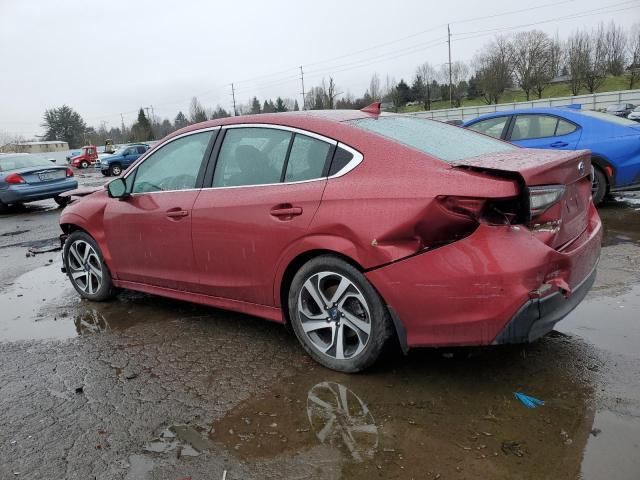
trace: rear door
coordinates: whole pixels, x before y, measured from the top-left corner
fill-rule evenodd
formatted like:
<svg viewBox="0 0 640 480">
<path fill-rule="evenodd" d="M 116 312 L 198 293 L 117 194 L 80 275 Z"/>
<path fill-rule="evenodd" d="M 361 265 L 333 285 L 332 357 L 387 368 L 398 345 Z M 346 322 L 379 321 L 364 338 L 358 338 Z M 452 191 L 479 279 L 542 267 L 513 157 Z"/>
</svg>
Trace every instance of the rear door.
<svg viewBox="0 0 640 480">
<path fill-rule="evenodd" d="M 508 131 L 506 139 L 520 146 L 527 148 L 539 148 L 548 149 L 571 150 L 575 149 L 580 138 L 581 130 L 577 125 L 564 119 L 552 115 L 538 114 L 518 114 L 514 119 Z"/>
<path fill-rule="evenodd" d="M 109 198 L 104 215 L 105 236 L 112 258 L 112 268 L 119 280 L 147 284 L 181 290 L 194 290 L 197 285 L 197 274 L 194 263 L 191 231 L 193 203 L 198 195 L 204 174 L 204 164 L 212 145 L 216 131 L 208 130 L 185 135 L 172 140 L 149 156 L 125 177 L 131 196 L 121 199 Z"/>
<path fill-rule="evenodd" d="M 217 159 L 209 188 L 203 189 L 193 206 L 193 239 L 195 262 L 200 277 L 200 291 L 209 295 L 265 305 L 273 305 L 273 281 L 277 262 L 284 250 L 305 234 L 319 206 L 326 182 L 328 166 L 337 142 L 306 132 L 276 126 L 235 126 L 225 129 L 224 136 L 216 148 Z"/>
</svg>

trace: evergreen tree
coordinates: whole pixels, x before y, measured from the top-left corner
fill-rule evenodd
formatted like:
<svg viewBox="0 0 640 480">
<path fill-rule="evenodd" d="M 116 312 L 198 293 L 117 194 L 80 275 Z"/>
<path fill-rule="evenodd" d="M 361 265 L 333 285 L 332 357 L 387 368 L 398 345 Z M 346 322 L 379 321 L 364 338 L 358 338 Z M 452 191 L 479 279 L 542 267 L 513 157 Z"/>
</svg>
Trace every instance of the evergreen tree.
<svg viewBox="0 0 640 480">
<path fill-rule="evenodd" d="M 254 95 L 252 102 L 250 113 L 253 114 L 257 114 L 261 113 L 261 109 L 259 100 Z"/>
<path fill-rule="evenodd" d="M 140 108 L 137 121 L 132 127 L 130 137 L 134 141 L 146 141 L 155 139 L 151 125 L 151 124 L 145 114 L 143 108 Z"/>
<path fill-rule="evenodd" d="M 287 109 L 283 100 L 281 97 L 277 97 L 276 103 L 275 106 L 275 112 L 285 112 L 288 110 Z"/>
<path fill-rule="evenodd" d="M 87 128 L 86 124 L 80 115 L 67 105 L 64 105 L 60 107 L 46 110 L 44 114 L 44 120 L 42 126 L 46 130 L 43 140 L 62 140 L 69 143 L 70 148 L 77 148 L 83 145 Z"/>
<path fill-rule="evenodd" d="M 211 119 L 216 119 L 229 117 L 231 116 L 229 112 L 224 109 L 223 109 L 219 104 L 212 114 Z"/>
<path fill-rule="evenodd" d="M 295 100 L 293 111 L 299 111 L 299 106 L 297 100 Z"/>
<path fill-rule="evenodd" d="M 185 115 L 180 111 L 179 111 L 174 121 L 174 126 L 176 130 L 179 129 L 183 128 L 189 125 L 189 122 Z"/>
</svg>

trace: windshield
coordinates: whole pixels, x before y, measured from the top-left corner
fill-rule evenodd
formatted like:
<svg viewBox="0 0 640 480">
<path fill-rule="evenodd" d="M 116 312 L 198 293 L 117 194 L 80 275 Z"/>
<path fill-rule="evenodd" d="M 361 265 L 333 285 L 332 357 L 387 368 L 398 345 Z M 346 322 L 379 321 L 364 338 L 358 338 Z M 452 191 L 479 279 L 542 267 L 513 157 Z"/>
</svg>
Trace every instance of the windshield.
<svg viewBox="0 0 640 480">
<path fill-rule="evenodd" d="M 620 125 L 625 126 L 636 126 L 637 122 L 621 117 L 611 115 L 604 113 L 588 110 L 584 110 L 579 113 L 587 116 L 611 123 Z"/>
<path fill-rule="evenodd" d="M 0 155 L 0 172 L 4 172 L 23 168 L 34 167 L 52 166 L 52 163 L 46 159 L 30 155 L 7 155 L 9 156 Z"/>
<path fill-rule="evenodd" d="M 448 162 L 453 163 L 459 160 L 486 154 L 515 150 L 517 147 L 472 131 L 435 121 L 406 116 L 379 116 L 381 117 L 353 120 L 347 123 L 378 134 Z"/>
</svg>

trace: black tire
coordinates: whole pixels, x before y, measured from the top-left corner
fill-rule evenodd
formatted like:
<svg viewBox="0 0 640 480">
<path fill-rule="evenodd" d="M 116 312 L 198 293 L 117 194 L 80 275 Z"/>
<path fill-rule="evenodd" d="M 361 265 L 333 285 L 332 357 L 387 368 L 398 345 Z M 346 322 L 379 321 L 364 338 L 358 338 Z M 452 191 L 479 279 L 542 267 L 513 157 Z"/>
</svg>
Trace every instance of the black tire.
<svg viewBox="0 0 640 480">
<path fill-rule="evenodd" d="M 359 372 L 371 366 L 379 357 L 393 331 L 392 324 L 388 311 L 383 301 L 373 287 L 359 271 L 348 263 L 332 255 L 324 255 L 315 258 L 303 265 L 293 278 L 288 295 L 289 319 L 296 335 L 306 352 L 318 363 L 333 370 L 350 373 Z M 326 293 L 331 293 L 333 286 L 329 285 L 335 278 L 335 282 L 342 282 L 343 277 L 350 285 L 346 291 L 353 293 L 339 298 L 351 297 L 338 307 L 329 303 L 324 309 L 317 307 L 318 303 L 309 299 L 306 281 L 314 282 L 316 278 L 319 291 L 325 288 L 321 283 L 329 284 Z M 369 333 L 354 328 L 342 317 L 353 318 L 354 312 L 347 302 L 355 302 L 356 307 L 360 304 L 358 320 L 369 329 Z M 342 323 L 343 357 L 334 349 L 339 337 L 336 333 Z M 304 307 L 311 311 L 310 303 L 315 305 L 316 316 L 328 316 L 325 318 L 313 320 L 305 316 Z M 316 322 L 320 327 L 307 334 L 302 326 L 307 322 Z M 318 344 L 324 342 L 319 332 L 327 339 L 325 343 L 333 345 L 324 353 Z M 367 303 L 363 306 L 359 299 L 363 299 Z M 336 284 L 333 294 L 340 288 Z M 366 337 L 366 342 L 362 341 L 361 335 Z M 326 295 L 321 298 L 323 302 L 327 299 Z M 349 345 L 350 341 L 358 345 Z M 304 298 L 307 294 L 306 304 Z"/>
<path fill-rule="evenodd" d="M 111 165 L 110 166 L 108 172 L 109 172 L 109 176 L 118 176 L 122 173 L 122 169 L 120 164 L 115 163 Z"/>
<path fill-rule="evenodd" d="M 89 167 L 89 163 L 86 161 L 82 161 L 80 164 L 80 168 L 83 169 L 85 169 Z"/>
<path fill-rule="evenodd" d="M 109 171 L 107 170 L 101 170 L 102 175 L 106 177 L 110 176 Z"/>
<path fill-rule="evenodd" d="M 70 201 L 70 197 L 66 197 L 56 196 L 53 198 L 57 205 L 64 208 Z"/>
<path fill-rule="evenodd" d="M 0 201 L 0 212 L 4 212 L 4 211 L 8 210 L 8 205 Z"/>
<path fill-rule="evenodd" d="M 105 301 L 114 297 L 117 291 L 113 284 L 111 276 L 108 268 L 104 261 L 100 248 L 91 236 L 84 232 L 80 231 L 75 231 L 66 240 L 63 251 L 64 255 L 64 265 L 68 276 L 72 284 L 76 290 L 82 297 L 92 301 Z M 84 269 L 77 267 L 82 264 L 75 259 L 77 258 L 83 261 L 82 254 L 86 251 L 82 246 L 88 245 L 93 249 L 93 253 L 90 252 L 85 263 L 87 265 L 85 277 L 89 280 L 84 282 L 86 287 L 83 288 L 81 277 L 74 280 L 74 273 L 80 273 Z M 98 285 L 95 274 L 89 274 L 89 268 L 99 266 L 100 267 L 101 275 L 99 286 Z M 76 248 L 75 252 L 81 255 L 78 257 L 74 256 L 73 252 L 69 251 L 73 248 Z M 87 286 L 89 282 L 92 286 Z"/>
<path fill-rule="evenodd" d="M 592 191 L 592 195 L 593 201 L 596 206 L 601 204 L 604 200 L 607 194 L 608 188 L 608 184 L 607 179 L 604 173 L 598 166 L 594 166 L 594 177 Z"/>
</svg>

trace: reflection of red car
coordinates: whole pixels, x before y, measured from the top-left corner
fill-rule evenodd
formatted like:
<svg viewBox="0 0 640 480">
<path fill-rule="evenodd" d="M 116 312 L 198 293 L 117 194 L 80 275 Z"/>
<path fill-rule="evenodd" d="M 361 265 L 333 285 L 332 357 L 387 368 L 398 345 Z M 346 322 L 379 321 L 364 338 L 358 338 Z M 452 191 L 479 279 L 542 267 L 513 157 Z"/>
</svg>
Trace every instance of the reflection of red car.
<svg viewBox="0 0 640 480">
<path fill-rule="evenodd" d="M 80 154 L 70 158 L 70 163 L 73 167 L 80 168 L 84 169 L 95 163 L 98 159 L 97 147 L 90 145 L 88 146 L 83 146 Z"/>
<path fill-rule="evenodd" d="M 546 333 L 584 298 L 593 281 L 600 250 L 601 224 L 591 200 L 590 159 L 587 151 L 556 152 L 524 149 L 469 131 L 434 121 L 379 113 L 375 106 L 361 111 L 306 112 L 235 117 L 192 125 L 163 140 L 107 187 L 70 204 L 61 214 L 66 271 L 78 293 L 91 300 L 105 300 L 121 287 L 253 314 L 278 322 L 289 322 L 308 353 L 322 364 L 341 371 L 358 371 L 374 363 L 387 339 L 395 335 L 403 347 L 492 344 L 533 341 Z"/>
</svg>

